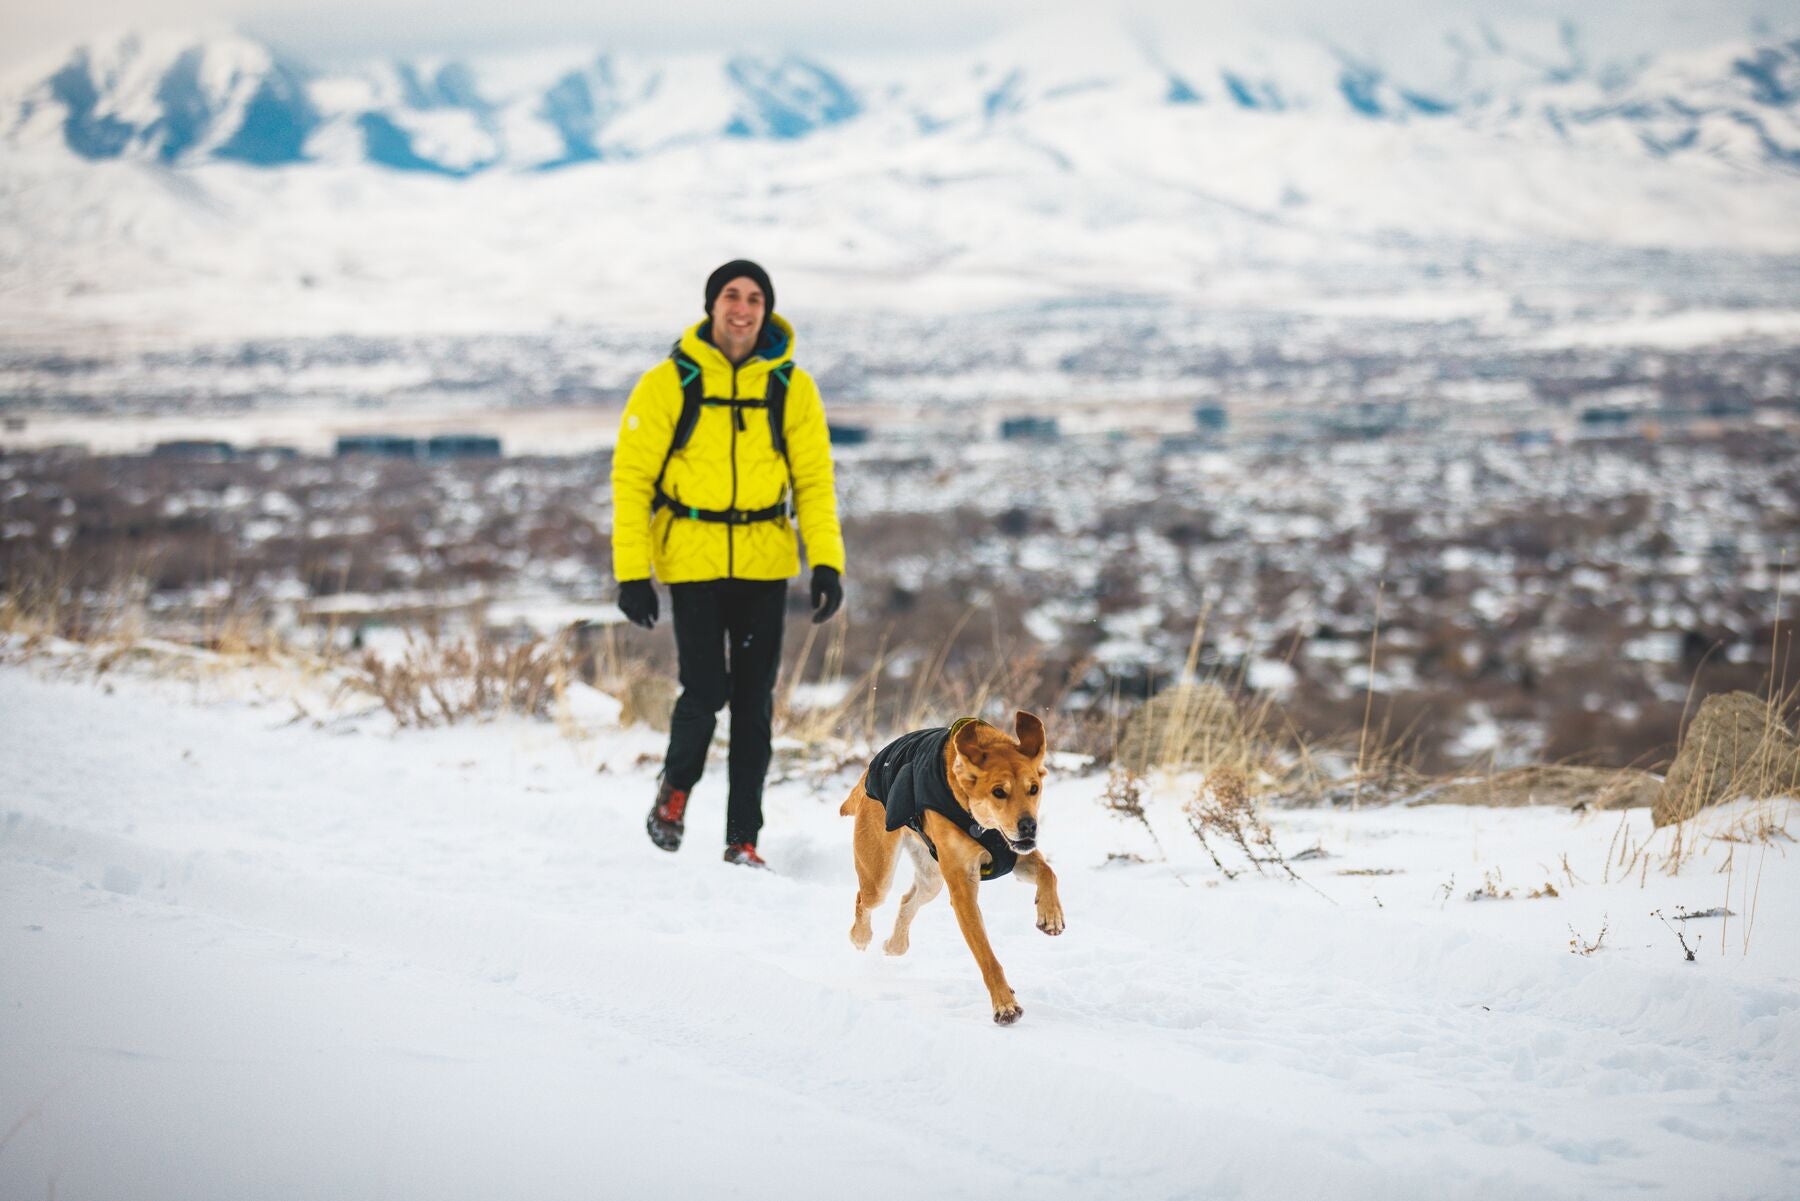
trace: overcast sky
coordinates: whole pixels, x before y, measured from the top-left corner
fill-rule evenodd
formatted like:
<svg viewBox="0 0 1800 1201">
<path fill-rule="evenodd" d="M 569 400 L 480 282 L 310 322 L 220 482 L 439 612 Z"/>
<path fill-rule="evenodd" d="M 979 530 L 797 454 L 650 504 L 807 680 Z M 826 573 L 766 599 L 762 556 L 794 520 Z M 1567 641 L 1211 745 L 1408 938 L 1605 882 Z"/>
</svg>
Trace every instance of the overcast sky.
<svg viewBox="0 0 1800 1201">
<path fill-rule="evenodd" d="M 840 0 L 668 0 L 571 3 L 564 0 L 158 0 L 0 0 L 0 26 L 8 58 L 51 50 L 98 33 L 126 28 L 230 25 L 319 63 L 376 55 L 521 49 L 574 42 L 624 49 L 786 47 L 838 52 L 927 49 L 969 44 L 1044 13 L 1056 0 L 919 0 L 861 5 Z M 1114 11 L 1154 25 L 1242 25 L 1249 10 L 1257 27 L 1273 33 L 1311 32 L 1365 47 L 1483 18 L 1502 22 L 1571 16 L 1581 24 L 1596 50 L 1607 56 L 1746 35 L 1757 28 L 1795 29 L 1795 4 L 1790 0 L 1264 0 L 1252 3 L 1199 0 L 1128 0 L 1110 5 L 1090 1 L 1076 10 L 1090 15 Z"/>
</svg>

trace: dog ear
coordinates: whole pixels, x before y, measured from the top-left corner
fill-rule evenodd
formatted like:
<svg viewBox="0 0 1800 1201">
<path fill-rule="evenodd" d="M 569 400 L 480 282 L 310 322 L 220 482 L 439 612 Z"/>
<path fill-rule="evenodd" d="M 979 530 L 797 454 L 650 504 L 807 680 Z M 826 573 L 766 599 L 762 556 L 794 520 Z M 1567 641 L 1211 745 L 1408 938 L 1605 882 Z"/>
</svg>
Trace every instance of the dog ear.
<svg viewBox="0 0 1800 1201">
<path fill-rule="evenodd" d="M 976 768 L 981 768 L 985 763 L 988 754 L 981 744 L 981 722 L 970 722 L 956 731 L 953 741 L 958 755 Z"/>
<path fill-rule="evenodd" d="M 1046 749 L 1046 732 L 1042 721 L 1031 713 L 1021 710 L 1016 713 L 1015 722 L 1017 738 L 1021 752 L 1030 758 L 1036 759 L 1042 756 Z"/>
</svg>

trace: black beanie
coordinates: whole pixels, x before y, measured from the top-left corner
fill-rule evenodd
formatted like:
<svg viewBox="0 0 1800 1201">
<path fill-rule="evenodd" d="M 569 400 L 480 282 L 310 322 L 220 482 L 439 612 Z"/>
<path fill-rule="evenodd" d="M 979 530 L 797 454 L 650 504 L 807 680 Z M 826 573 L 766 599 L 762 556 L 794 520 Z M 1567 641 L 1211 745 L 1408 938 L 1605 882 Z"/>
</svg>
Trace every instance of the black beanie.
<svg viewBox="0 0 1800 1201">
<path fill-rule="evenodd" d="M 712 308 L 724 286 L 738 278 L 749 278 L 761 288 L 765 299 L 765 314 L 775 312 L 775 293 L 768 275 L 760 265 L 748 260 L 735 260 L 718 267 L 706 281 L 704 310 L 710 317 Z"/>
</svg>

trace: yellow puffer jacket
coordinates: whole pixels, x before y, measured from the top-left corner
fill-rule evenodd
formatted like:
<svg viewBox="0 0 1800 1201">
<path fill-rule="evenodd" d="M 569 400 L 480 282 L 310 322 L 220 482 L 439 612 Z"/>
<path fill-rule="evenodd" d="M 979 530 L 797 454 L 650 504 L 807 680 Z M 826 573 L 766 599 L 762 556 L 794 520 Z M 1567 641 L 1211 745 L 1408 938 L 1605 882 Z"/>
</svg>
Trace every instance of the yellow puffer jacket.
<svg viewBox="0 0 1800 1201">
<path fill-rule="evenodd" d="M 612 545 L 614 576 L 622 582 L 654 576 L 667 584 L 730 578 L 761 580 L 786 579 L 799 571 L 799 547 L 793 523 L 783 518 L 736 526 L 684 517 L 666 508 L 651 514 L 655 486 L 682 410 L 683 397 L 675 362 L 668 359 L 643 375 L 627 402 L 612 463 L 613 522 Z M 781 504 L 791 481 L 795 511 L 811 565 L 845 568 L 826 418 L 817 386 L 808 373 L 793 368 L 785 406 L 786 461 L 772 443 L 767 411 L 704 404 L 688 445 L 670 457 L 661 481 L 665 493 L 685 505 L 704 510 L 758 510 Z M 765 398 L 770 372 L 793 358 L 794 332 L 781 316 L 770 314 L 760 350 L 737 368 L 704 335 L 708 320 L 686 330 L 679 345 L 701 368 L 706 398 Z"/>
</svg>

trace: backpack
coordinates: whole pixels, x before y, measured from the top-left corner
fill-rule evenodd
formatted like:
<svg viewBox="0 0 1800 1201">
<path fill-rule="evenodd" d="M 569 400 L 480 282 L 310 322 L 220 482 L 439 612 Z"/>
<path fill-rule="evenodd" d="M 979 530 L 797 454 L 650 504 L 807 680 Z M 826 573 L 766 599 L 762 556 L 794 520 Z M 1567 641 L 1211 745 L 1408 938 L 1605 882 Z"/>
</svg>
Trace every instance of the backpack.
<svg viewBox="0 0 1800 1201">
<path fill-rule="evenodd" d="M 671 351 L 683 397 L 682 408 L 655 483 L 652 513 L 664 508 L 673 509 L 678 517 L 735 525 L 778 519 L 785 520 L 791 515 L 792 475 L 784 433 L 786 399 L 794 366 L 791 360 L 771 370 L 764 397 L 757 400 L 705 397 L 702 366 L 682 350 L 678 341 Z M 745 409 L 765 408 L 773 447 L 788 465 L 789 489 L 779 504 L 758 510 L 704 510 L 685 505 L 664 493 L 662 484 L 670 459 L 690 442 L 704 405 L 728 406 L 740 431 L 745 428 Z"/>
</svg>

